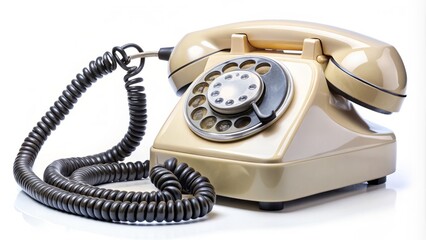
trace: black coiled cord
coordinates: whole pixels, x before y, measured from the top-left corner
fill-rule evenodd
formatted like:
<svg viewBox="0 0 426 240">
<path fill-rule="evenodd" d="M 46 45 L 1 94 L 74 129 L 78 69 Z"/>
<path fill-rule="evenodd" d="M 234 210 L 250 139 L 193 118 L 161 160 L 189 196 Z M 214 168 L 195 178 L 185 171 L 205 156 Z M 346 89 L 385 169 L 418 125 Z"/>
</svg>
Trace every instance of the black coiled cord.
<svg viewBox="0 0 426 240">
<path fill-rule="evenodd" d="M 156 221 L 177 222 L 202 217 L 212 210 L 216 196 L 213 188 L 208 179 L 184 163 L 177 164 L 177 159 L 169 159 L 162 165 L 154 166 L 149 173 L 149 161 L 120 163 L 133 152 L 140 143 L 145 132 L 146 118 L 146 101 L 143 86 L 136 85 L 143 81 L 143 78 L 132 78 L 141 71 L 144 65 L 144 58 L 141 59 L 139 66 L 129 67 L 130 59 L 124 51 L 128 48 L 134 48 L 140 52 L 144 52 L 138 45 L 130 44 L 121 47 L 114 47 L 112 53 L 107 52 L 102 56 L 93 61 L 68 85 L 59 98 L 45 115 L 41 119 L 25 139 L 15 160 L 13 168 L 15 179 L 25 192 L 34 199 L 52 208 L 74 214 L 105 221 L 129 222 Z M 82 94 L 98 79 L 114 71 L 119 65 L 128 72 L 124 78 L 129 103 L 130 121 L 128 130 L 123 139 L 115 146 L 104 152 L 89 156 L 56 160 L 46 168 L 43 181 L 33 172 L 32 167 L 43 144 L 51 133 L 67 115 Z M 148 174 L 153 184 L 160 190 L 152 192 L 129 192 L 102 188 L 93 186 L 104 183 L 138 180 L 147 178 Z M 182 192 L 194 195 L 186 199 L 182 199 Z"/>
</svg>

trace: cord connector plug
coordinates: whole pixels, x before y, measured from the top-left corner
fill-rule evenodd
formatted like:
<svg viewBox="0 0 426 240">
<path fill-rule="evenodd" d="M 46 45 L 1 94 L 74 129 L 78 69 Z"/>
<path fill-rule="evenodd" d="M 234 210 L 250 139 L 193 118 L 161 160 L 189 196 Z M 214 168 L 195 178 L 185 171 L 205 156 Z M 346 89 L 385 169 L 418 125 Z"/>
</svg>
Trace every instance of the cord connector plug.
<svg viewBox="0 0 426 240">
<path fill-rule="evenodd" d="M 169 60 L 174 48 L 175 47 L 166 47 L 164 48 L 160 48 L 158 52 L 158 58 L 161 60 L 169 61 L 167 60 Z"/>
</svg>

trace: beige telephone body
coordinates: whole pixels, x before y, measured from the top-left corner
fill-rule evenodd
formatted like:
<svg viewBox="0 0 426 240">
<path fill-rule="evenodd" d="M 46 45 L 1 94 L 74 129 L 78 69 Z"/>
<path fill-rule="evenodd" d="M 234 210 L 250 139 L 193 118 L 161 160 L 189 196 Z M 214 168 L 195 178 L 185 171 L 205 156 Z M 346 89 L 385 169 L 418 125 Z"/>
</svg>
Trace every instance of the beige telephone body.
<svg viewBox="0 0 426 240">
<path fill-rule="evenodd" d="M 175 48 L 170 59 L 170 80 L 176 90 L 187 89 L 159 133 L 151 149 L 152 167 L 172 157 L 189 164 L 209 178 L 219 195 L 234 198 L 259 202 L 262 209 L 274 210 L 283 208 L 283 202 L 358 183 L 380 184 L 386 182 L 386 176 L 395 171 L 396 153 L 396 137 L 390 130 L 362 119 L 352 106 L 351 101 L 378 112 L 387 114 L 398 111 L 406 95 L 406 75 L 403 63 L 395 48 L 385 43 L 348 31 L 324 25 L 291 21 L 256 21 L 231 24 L 191 33 L 185 36 Z"/>
</svg>

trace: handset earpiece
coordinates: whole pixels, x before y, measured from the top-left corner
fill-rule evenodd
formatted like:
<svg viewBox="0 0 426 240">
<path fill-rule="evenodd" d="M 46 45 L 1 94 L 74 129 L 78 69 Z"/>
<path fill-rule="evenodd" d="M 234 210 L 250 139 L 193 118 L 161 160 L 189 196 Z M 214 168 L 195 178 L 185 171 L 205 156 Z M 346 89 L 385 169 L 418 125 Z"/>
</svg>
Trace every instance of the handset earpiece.
<svg viewBox="0 0 426 240">
<path fill-rule="evenodd" d="M 235 33 L 245 33 L 251 46 L 260 49 L 293 50 L 302 50 L 304 38 L 315 38 L 321 41 L 323 53 L 331 58 L 325 70 L 325 76 L 331 89 L 355 102 L 378 112 L 389 113 L 398 111 L 405 97 L 406 85 L 406 73 L 401 58 L 395 48 L 390 45 L 368 37 L 349 31 L 324 25 L 297 21 L 256 21 L 238 23 L 212 28 L 187 34 L 175 48 L 170 58 L 170 77 L 174 86 L 179 89 L 193 81 L 197 76 L 203 72 L 209 56 L 219 52 L 229 50 L 231 43 L 231 36 Z"/>
<path fill-rule="evenodd" d="M 329 88 L 334 92 L 362 106 L 380 113 L 388 114 L 399 111 L 405 97 L 406 83 L 406 74 L 403 62 L 395 48 L 385 43 L 369 47 L 354 49 L 344 52 L 337 52 L 330 60 L 325 71 L 325 74 Z"/>
</svg>

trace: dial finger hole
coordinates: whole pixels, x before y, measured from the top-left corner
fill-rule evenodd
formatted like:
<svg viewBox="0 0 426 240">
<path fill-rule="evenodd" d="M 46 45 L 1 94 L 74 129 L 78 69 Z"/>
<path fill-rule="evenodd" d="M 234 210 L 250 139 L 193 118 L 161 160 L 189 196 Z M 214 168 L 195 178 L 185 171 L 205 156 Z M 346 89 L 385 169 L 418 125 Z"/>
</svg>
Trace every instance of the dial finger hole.
<svg viewBox="0 0 426 240">
<path fill-rule="evenodd" d="M 238 69 L 238 64 L 234 62 L 232 62 L 227 64 L 223 67 L 222 71 L 225 73 L 227 73 Z"/>
<path fill-rule="evenodd" d="M 232 122 L 228 120 L 223 120 L 219 122 L 218 122 L 216 126 L 216 130 L 219 132 L 223 132 L 228 130 L 232 125 Z"/>
<path fill-rule="evenodd" d="M 259 75 L 263 75 L 268 73 L 270 71 L 271 67 L 272 66 L 268 63 L 260 63 L 260 64 L 256 66 L 255 70 Z"/>
<path fill-rule="evenodd" d="M 195 108 L 199 106 L 200 106 L 205 103 L 206 99 L 207 98 L 203 95 L 198 95 L 194 97 L 190 100 L 188 105 L 191 107 Z"/>
<path fill-rule="evenodd" d="M 206 115 L 207 111 L 207 109 L 203 107 L 200 107 L 191 112 L 191 118 L 196 121 L 201 120 Z"/>
<path fill-rule="evenodd" d="M 207 130 L 211 128 L 216 124 L 217 120 L 217 118 L 213 116 L 210 116 L 205 118 L 201 121 L 200 126 L 202 129 Z"/>
<path fill-rule="evenodd" d="M 255 65 L 255 61 L 253 60 L 247 60 L 240 64 L 240 68 L 244 70 L 250 69 L 251 68 Z"/>
<path fill-rule="evenodd" d="M 205 82 L 202 82 L 198 84 L 194 87 L 193 92 L 195 94 L 204 94 L 207 90 L 209 85 Z"/>
<path fill-rule="evenodd" d="M 204 81 L 210 84 L 213 81 L 222 74 L 218 71 L 216 71 L 209 73 L 204 79 Z"/>
<path fill-rule="evenodd" d="M 242 117 L 236 120 L 234 124 L 235 127 L 238 128 L 243 128 L 249 125 L 251 121 L 251 118 L 246 116 L 247 117 Z"/>
</svg>

